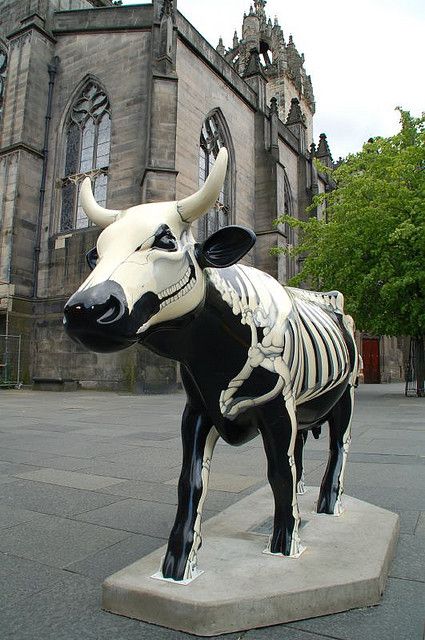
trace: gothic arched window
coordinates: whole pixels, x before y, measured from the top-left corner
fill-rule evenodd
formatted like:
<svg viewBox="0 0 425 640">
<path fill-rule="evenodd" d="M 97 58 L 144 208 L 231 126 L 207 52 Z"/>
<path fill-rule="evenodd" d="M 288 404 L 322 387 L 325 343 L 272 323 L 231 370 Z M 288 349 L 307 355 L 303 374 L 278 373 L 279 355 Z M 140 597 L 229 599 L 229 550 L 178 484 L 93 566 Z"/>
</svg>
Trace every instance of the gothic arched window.
<svg viewBox="0 0 425 640">
<path fill-rule="evenodd" d="M 230 147 L 230 140 L 228 135 L 226 135 L 224 122 L 222 122 L 219 112 L 215 112 L 207 117 L 201 129 L 199 153 L 199 186 L 202 186 L 212 169 L 219 151 L 222 146 L 226 147 L 229 153 L 229 164 L 225 181 L 216 203 L 214 207 L 203 216 L 202 220 L 200 234 L 204 239 L 219 229 L 229 224 L 230 220 L 232 205 L 232 191 L 231 178 L 232 170 L 231 166 L 232 160 L 232 155 Z"/>
<path fill-rule="evenodd" d="M 6 48 L 0 43 L 0 124 L 2 119 L 4 98 L 6 77 L 7 61 L 8 57 Z"/>
<path fill-rule="evenodd" d="M 79 203 L 79 190 L 82 180 L 87 176 L 92 177 L 95 198 L 100 205 L 105 206 L 106 202 L 109 161 L 111 120 L 109 100 L 105 92 L 94 82 L 90 81 L 85 86 L 71 108 L 67 124 L 64 176 L 62 180 L 62 203 L 60 231 L 66 231 L 87 227 L 91 224 Z"/>
<path fill-rule="evenodd" d="M 284 179 L 284 190 L 285 210 L 285 214 L 294 217 L 294 206 L 291 186 L 285 170 Z M 296 264 L 294 256 L 286 255 L 286 280 L 288 280 L 296 275 Z M 287 223 L 284 224 L 284 230 L 288 247 L 293 247 L 296 241 L 295 232 L 294 228 Z"/>
</svg>

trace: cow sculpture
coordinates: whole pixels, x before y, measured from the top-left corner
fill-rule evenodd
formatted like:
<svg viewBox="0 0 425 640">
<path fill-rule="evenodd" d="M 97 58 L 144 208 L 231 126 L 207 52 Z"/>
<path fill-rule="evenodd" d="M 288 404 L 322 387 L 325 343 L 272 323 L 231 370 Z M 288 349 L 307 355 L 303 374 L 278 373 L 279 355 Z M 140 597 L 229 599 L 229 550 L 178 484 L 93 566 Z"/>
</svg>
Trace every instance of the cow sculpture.
<svg viewBox="0 0 425 640">
<path fill-rule="evenodd" d="M 200 545 L 201 512 L 205 498 L 212 454 L 218 437 L 232 445 L 242 445 L 261 433 L 268 462 L 268 477 L 275 499 L 274 527 L 267 550 L 273 554 L 296 557 L 302 552 L 298 532 L 300 522 L 296 493 L 302 491 L 302 451 L 308 428 L 315 432 L 326 420 L 330 425 L 330 455 L 317 500 L 318 513 L 340 515 L 344 470 L 349 444 L 357 356 L 351 318 L 343 314 L 343 298 L 339 292 L 315 293 L 281 286 L 274 278 L 256 269 L 236 264 L 254 245 L 255 233 L 240 226 L 222 228 L 198 245 L 191 234 L 191 224 L 214 205 L 225 180 L 228 153 L 221 149 L 211 174 L 198 192 L 180 201 L 139 205 L 125 210 L 108 210 L 95 203 L 88 177 L 81 187 L 81 203 L 89 219 L 103 229 L 95 248 L 86 255 L 93 271 L 65 306 L 64 323 L 67 333 L 80 344 L 99 353 L 119 350 L 139 342 L 160 355 L 179 361 L 187 400 L 182 419 L 183 464 L 178 487 L 178 508 L 162 567 L 162 577 L 177 581 L 189 580 L 196 576 L 197 551 Z"/>
</svg>

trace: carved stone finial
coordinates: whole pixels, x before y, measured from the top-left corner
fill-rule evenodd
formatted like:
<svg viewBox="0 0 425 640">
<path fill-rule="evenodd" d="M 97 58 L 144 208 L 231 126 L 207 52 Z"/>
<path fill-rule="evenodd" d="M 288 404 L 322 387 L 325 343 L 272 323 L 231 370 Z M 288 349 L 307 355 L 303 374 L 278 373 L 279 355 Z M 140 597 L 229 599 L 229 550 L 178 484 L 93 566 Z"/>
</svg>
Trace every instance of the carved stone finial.
<svg viewBox="0 0 425 640">
<path fill-rule="evenodd" d="M 175 14 L 174 1 L 172 0 L 163 0 L 163 3 L 161 11 L 160 18 L 162 19 L 163 16 L 170 17 L 174 20 L 175 18 Z"/>
<path fill-rule="evenodd" d="M 246 68 L 244 74 L 244 78 L 251 77 L 257 75 L 262 75 L 266 80 L 266 77 L 260 60 L 259 53 L 258 49 L 254 48 L 250 52 L 250 57 Z"/>
<path fill-rule="evenodd" d="M 322 132 L 319 137 L 319 144 L 316 153 L 316 157 L 321 159 L 322 162 L 328 166 L 332 166 L 333 161 L 326 134 Z"/>
<path fill-rule="evenodd" d="M 234 48 L 238 47 L 239 43 L 238 35 L 236 29 L 233 36 L 233 48 Z"/>
<path fill-rule="evenodd" d="M 220 37 L 219 40 L 219 42 L 216 48 L 216 51 L 222 56 L 226 55 L 225 54 L 225 48 L 224 46 L 222 37 Z"/>
<path fill-rule="evenodd" d="M 267 0 L 255 0 L 254 2 L 255 10 L 257 14 L 257 15 L 266 17 L 265 16 L 265 5 L 267 4 Z"/>
<path fill-rule="evenodd" d="M 305 116 L 302 112 L 300 104 L 298 98 L 294 97 L 291 101 L 291 105 L 286 122 L 287 125 L 294 124 L 300 124 L 300 123 L 304 124 L 305 120 Z"/>
</svg>

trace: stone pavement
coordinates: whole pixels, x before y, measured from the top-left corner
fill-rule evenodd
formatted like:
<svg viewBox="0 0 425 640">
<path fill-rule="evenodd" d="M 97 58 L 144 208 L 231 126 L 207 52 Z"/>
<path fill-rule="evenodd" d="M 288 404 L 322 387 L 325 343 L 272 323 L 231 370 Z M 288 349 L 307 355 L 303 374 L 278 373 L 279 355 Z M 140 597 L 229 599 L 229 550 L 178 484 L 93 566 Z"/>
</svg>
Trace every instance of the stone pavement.
<svg viewBox="0 0 425 640">
<path fill-rule="evenodd" d="M 176 511 L 176 483 L 180 468 L 179 422 L 185 396 L 135 396 L 88 392 L 64 393 L 0 390 L 0 639 L 5 640 L 180 640 L 194 637 L 100 611 L 100 585 L 105 577 L 165 544 Z M 351 495 L 401 514 L 401 536 L 381 606 L 223 636 L 231 640 L 403 640 L 423 640 L 425 605 L 425 400 L 404 397 L 402 385 L 361 385 L 357 397 L 351 454 L 347 473 L 346 492 Z M 213 461 L 210 489 L 205 508 L 205 518 L 212 516 L 265 483 L 265 458 L 259 438 L 238 449 L 219 443 Z M 309 437 L 306 450 L 306 484 L 319 484 L 326 460 L 327 438 L 325 433 L 318 442 Z"/>
</svg>

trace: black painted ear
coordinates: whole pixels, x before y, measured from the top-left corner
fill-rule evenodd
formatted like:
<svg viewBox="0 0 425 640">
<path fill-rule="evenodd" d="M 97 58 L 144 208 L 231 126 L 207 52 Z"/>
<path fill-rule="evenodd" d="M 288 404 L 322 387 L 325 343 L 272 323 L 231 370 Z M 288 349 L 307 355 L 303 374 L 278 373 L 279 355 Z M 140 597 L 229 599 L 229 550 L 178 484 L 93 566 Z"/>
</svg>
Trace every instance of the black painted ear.
<svg viewBox="0 0 425 640">
<path fill-rule="evenodd" d="M 86 260 L 90 269 L 93 270 L 96 266 L 97 261 L 98 259 L 98 255 L 96 247 L 93 247 L 90 251 L 86 253 Z"/>
<path fill-rule="evenodd" d="M 201 268 L 211 267 L 218 268 L 228 267 L 238 262 L 253 246 L 256 240 L 256 234 L 251 230 L 241 226 L 232 225 L 220 229 L 207 238 L 201 245 L 197 245 L 196 250 L 196 258 Z"/>
</svg>

